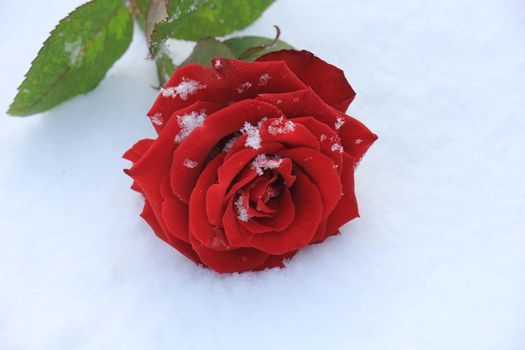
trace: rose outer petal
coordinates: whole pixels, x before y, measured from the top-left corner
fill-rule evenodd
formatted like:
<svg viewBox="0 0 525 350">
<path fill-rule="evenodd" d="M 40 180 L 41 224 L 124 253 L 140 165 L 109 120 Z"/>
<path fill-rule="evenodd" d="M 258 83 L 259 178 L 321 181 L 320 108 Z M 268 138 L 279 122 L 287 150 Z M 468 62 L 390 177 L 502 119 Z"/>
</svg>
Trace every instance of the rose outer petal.
<svg viewBox="0 0 525 350">
<path fill-rule="evenodd" d="M 345 151 L 355 159 L 359 161 L 368 149 L 378 137 L 374 134 L 363 124 L 357 120 L 344 114 L 328 105 L 310 89 L 307 89 L 288 93 L 276 94 L 261 94 L 256 99 L 274 104 L 289 118 L 295 118 L 309 116 L 315 118 L 336 130 L 335 126 L 340 117 L 345 123 L 337 130 Z"/>
<path fill-rule="evenodd" d="M 253 98 L 262 93 L 274 93 L 292 91 L 307 88 L 304 84 L 290 69 L 284 61 L 274 62 L 248 62 L 230 59 L 215 58 L 211 68 L 198 64 L 191 64 L 178 68 L 159 95 L 148 113 L 157 132 L 161 131 L 173 112 L 186 107 L 197 101 L 205 101 L 217 103 L 224 107 L 238 101 Z"/>
<path fill-rule="evenodd" d="M 310 87 L 328 104 L 340 111 L 344 113 L 355 97 L 355 93 L 346 79 L 343 71 L 317 57 L 310 52 L 304 50 L 300 51 L 294 50 L 281 50 L 266 54 L 258 58 L 257 61 L 285 61 L 288 66 L 306 85 Z"/>
<path fill-rule="evenodd" d="M 343 155 L 344 163 L 343 170 L 341 178 L 343 195 L 334 209 L 328 217 L 326 231 L 329 232 L 333 232 L 339 229 L 342 225 L 359 216 L 357 200 L 356 199 L 354 187 L 354 173 L 355 163 L 353 158 L 346 154 Z"/>
</svg>

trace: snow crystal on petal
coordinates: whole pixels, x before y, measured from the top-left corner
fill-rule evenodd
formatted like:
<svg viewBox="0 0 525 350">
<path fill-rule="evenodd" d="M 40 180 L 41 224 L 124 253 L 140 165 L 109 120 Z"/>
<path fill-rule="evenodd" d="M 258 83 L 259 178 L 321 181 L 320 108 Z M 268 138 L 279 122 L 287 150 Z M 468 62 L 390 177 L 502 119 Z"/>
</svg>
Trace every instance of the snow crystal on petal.
<svg viewBox="0 0 525 350">
<path fill-rule="evenodd" d="M 162 125 L 163 123 L 162 115 L 159 111 L 159 113 L 154 114 L 151 118 L 152 123 L 156 125 Z"/>
<path fill-rule="evenodd" d="M 361 139 L 356 139 L 355 142 L 356 146 L 357 145 L 363 142 L 363 140 Z"/>
<path fill-rule="evenodd" d="M 199 163 L 190 159 L 185 159 L 183 163 L 184 166 L 191 169 L 196 168 Z"/>
<path fill-rule="evenodd" d="M 224 152 L 228 152 L 234 145 L 237 141 L 239 137 L 240 136 L 235 136 L 231 138 L 225 143 L 223 150 Z"/>
<path fill-rule="evenodd" d="M 278 158 L 271 158 L 267 156 L 264 154 L 259 154 L 252 162 L 252 169 L 254 169 L 258 174 L 259 175 L 263 175 L 264 173 L 264 169 L 273 169 L 278 168 L 281 164 L 283 160 Z"/>
<path fill-rule="evenodd" d="M 254 149 L 259 149 L 261 146 L 261 138 L 259 129 L 248 122 L 246 122 L 241 130 L 242 133 L 248 135 L 245 144 L 246 147 L 250 147 Z"/>
<path fill-rule="evenodd" d="M 345 120 L 341 117 L 337 117 L 337 119 L 335 123 L 335 129 L 340 129 L 345 122 Z"/>
<path fill-rule="evenodd" d="M 289 120 L 285 122 L 283 117 L 273 121 L 272 122 L 268 127 L 268 132 L 273 135 L 282 134 L 283 134 L 295 131 L 295 123 Z"/>
<path fill-rule="evenodd" d="M 261 86 L 265 86 L 271 78 L 269 74 L 265 73 L 266 74 L 261 75 L 259 79 L 258 85 Z"/>
<path fill-rule="evenodd" d="M 238 213 L 238 218 L 240 221 L 247 222 L 250 218 L 248 211 L 245 205 L 244 206 L 245 197 L 244 195 L 240 195 L 235 202 L 235 205 L 237 209 Z"/>
<path fill-rule="evenodd" d="M 326 140 L 327 136 L 328 135 L 322 134 L 320 136 L 320 140 L 321 142 Z"/>
<path fill-rule="evenodd" d="M 165 97 L 170 97 L 174 98 L 179 97 L 183 100 L 187 100 L 189 95 L 193 94 L 198 90 L 206 88 L 206 85 L 198 82 L 198 81 L 186 78 L 182 78 L 182 81 L 176 86 L 161 89 L 161 94 Z"/>
<path fill-rule="evenodd" d="M 252 86 L 253 85 L 249 82 L 245 82 L 243 83 L 237 87 L 237 91 L 240 95 L 241 94 Z"/>
<path fill-rule="evenodd" d="M 176 143 L 182 143 L 191 133 L 196 128 L 202 126 L 204 119 L 208 116 L 202 111 L 199 113 L 195 111 L 184 114 L 176 117 L 178 118 L 178 123 L 180 127 L 180 132 L 176 135 L 175 140 Z"/>
<path fill-rule="evenodd" d="M 222 67 L 223 65 L 222 61 L 220 59 L 216 59 L 214 62 L 214 64 L 213 64 L 215 69 L 218 69 Z"/>
<path fill-rule="evenodd" d="M 336 152 L 336 151 L 340 153 L 343 153 L 344 149 L 342 145 L 337 143 L 334 143 L 331 147 L 331 151 Z"/>
</svg>

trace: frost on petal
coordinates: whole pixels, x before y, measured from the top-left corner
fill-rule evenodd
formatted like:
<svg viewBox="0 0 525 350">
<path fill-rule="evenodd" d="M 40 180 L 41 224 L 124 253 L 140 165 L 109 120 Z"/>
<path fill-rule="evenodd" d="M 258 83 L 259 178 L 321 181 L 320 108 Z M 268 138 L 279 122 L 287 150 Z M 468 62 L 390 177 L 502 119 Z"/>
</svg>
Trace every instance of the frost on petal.
<svg viewBox="0 0 525 350">
<path fill-rule="evenodd" d="M 320 137 L 320 141 L 322 142 L 326 140 L 327 139 L 327 135 L 325 134 L 321 134 Z"/>
<path fill-rule="evenodd" d="M 262 74 L 259 79 L 258 86 L 263 86 L 267 85 L 268 82 L 271 78 L 269 74 L 265 73 L 266 74 Z"/>
<path fill-rule="evenodd" d="M 238 139 L 240 137 L 238 136 L 234 136 L 228 140 L 225 144 L 223 150 L 224 152 L 228 152 L 234 145 Z"/>
<path fill-rule="evenodd" d="M 345 122 L 343 118 L 341 117 L 337 117 L 335 124 L 335 129 L 340 129 Z"/>
<path fill-rule="evenodd" d="M 250 218 L 247 207 L 244 205 L 245 197 L 244 195 L 240 195 L 235 202 L 235 205 L 237 209 L 238 214 L 238 218 L 240 221 L 247 222 Z"/>
<path fill-rule="evenodd" d="M 222 61 L 220 59 L 216 59 L 213 64 L 214 68 L 217 69 L 221 68 L 223 65 Z"/>
<path fill-rule="evenodd" d="M 163 123 L 162 114 L 160 113 L 156 113 L 150 118 L 152 123 L 156 125 L 162 125 Z"/>
<path fill-rule="evenodd" d="M 183 163 L 184 166 L 191 169 L 195 168 L 199 163 L 190 159 L 185 159 Z"/>
<path fill-rule="evenodd" d="M 355 142 L 356 145 L 360 144 L 364 141 L 361 139 L 356 139 Z"/>
<path fill-rule="evenodd" d="M 189 95 L 193 94 L 198 90 L 206 88 L 206 85 L 198 82 L 198 81 L 186 78 L 182 78 L 182 81 L 178 85 L 171 87 L 161 89 L 161 94 L 165 97 L 170 97 L 174 98 L 179 97 L 183 100 L 187 100 Z"/>
<path fill-rule="evenodd" d="M 343 153 L 344 149 L 342 145 L 338 143 L 334 143 L 331 147 L 331 151 L 336 152 Z"/>
<path fill-rule="evenodd" d="M 178 118 L 178 123 L 180 127 L 180 131 L 175 137 L 175 143 L 182 143 L 191 133 L 195 128 L 202 126 L 203 122 L 207 115 L 202 110 L 200 113 L 193 111 L 194 112 L 184 114 L 176 117 Z"/>
<path fill-rule="evenodd" d="M 241 130 L 242 134 L 247 134 L 247 138 L 245 144 L 246 147 L 250 147 L 254 149 L 259 149 L 261 146 L 261 138 L 259 129 L 248 122 L 246 122 Z"/>
<path fill-rule="evenodd" d="M 263 175 L 265 169 L 273 169 L 278 168 L 281 164 L 283 160 L 278 158 L 271 158 L 264 154 L 259 154 L 252 162 L 252 167 L 258 174 L 259 175 Z"/>
<path fill-rule="evenodd" d="M 240 95 L 241 94 L 252 86 L 253 85 L 249 82 L 245 82 L 243 83 L 237 87 L 237 91 Z"/>
<path fill-rule="evenodd" d="M 295 131 L 295 123 L 289 120 L 285 122 L 283 117 L 279 118 L 279 119 L 272 121 L 268 127 L 268 133 L 273 134 L 271 135 L 283 134 Z"/>
</svg>

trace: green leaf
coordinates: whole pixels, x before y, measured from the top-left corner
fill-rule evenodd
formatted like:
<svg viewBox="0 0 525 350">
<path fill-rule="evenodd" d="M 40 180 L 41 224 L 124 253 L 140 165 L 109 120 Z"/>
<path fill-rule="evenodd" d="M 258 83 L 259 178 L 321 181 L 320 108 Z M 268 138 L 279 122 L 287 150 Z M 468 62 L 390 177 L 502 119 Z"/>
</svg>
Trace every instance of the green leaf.
<svg viewBox="0 0 525 350">
<path fill-rule="evenodd" d="M 175 69 L 175 65 L 173 63 L 171 58 L 167 54 L 163 53 L 157 57 L 155 61 L 157 68 L 157 73 L 159 81 L 160 87 L 163 87 L 172 76 Z"/>
<path fill-rule="evenodd" d="M 263 46 L 271 44 L 274 40 L 268 38 L 256 36 L 246 36 L 244 37 L 235 37 L 224 41 L 223 43 L 228 46 L 233 53 L 234 53 L 235 57 L 240 58 L 241 55 L 248 50 L 254 47 Z M 252 61 L 261 56 L 267 53 L 284 49 L 293 49 L 293 47 L 284 41 L 279 40 L 273 45 L 265 48 L 253 53 L 246 57 L 241 58 L 247 61 Z"/>
<path fill-rule="evenodd" d="M 267 7 L 272 4 L 273 0 L 169 0 L 168 5 L 168 18 L 156 26 L 153 32 L 151 47 L 152 52 L 156 54 L 159 50 L 163 41 L 169 38 L 173 38 L 196 41 L 206 37 L 223 36 L 246 27 L 258 18 Z"/>
<path fill-rule="evenodd" d="M 132 19 L 129 11 L 122 0 L 93 0 L 79 7 L 62 20 L 44 43 L 27 74 L 25 79 L 19 87 L 19 91 L 9 109 L 8 113 L 12 115 L 23 116 L 34 114 L 47 110 L 74 96 L 87 92 L 96 87 L 116 60 L 123 54 L 129 45 L 132 37 Z"/>
<path fill-rule="evenodd" d="M 191 54 L 185 61 L 181 63 L 181 66 L 191 63 L 196 63 L 201 64 L 207 66 L 211 66 L 211 60 L 215 57 L 232 58 L 236 57 L 230 48 L 219 40 L 212 38 L 204 38 L 206 39 L 199 40 L 195 46 Z"/>
</svg>

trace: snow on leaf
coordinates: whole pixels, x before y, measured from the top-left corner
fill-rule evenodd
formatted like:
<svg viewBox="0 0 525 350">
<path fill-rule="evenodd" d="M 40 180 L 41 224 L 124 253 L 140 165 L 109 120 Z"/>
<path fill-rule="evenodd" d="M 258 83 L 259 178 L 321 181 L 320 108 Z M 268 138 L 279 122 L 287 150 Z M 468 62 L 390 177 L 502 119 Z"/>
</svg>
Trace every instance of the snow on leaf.
<svg viewBox="0 0 525 350">
<path fill-rule="evenodd" d="M 83 53 L 82 38 L 78 36 L 77 40 L 73 41 L 66 41 L 64 44 L 64 51 L 69 54 L 69 62 L 71 66 L 74 66 L 81 62 L 82 56 L 83 58 Z"/>
</svg>

